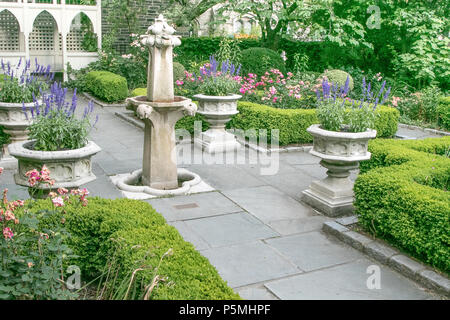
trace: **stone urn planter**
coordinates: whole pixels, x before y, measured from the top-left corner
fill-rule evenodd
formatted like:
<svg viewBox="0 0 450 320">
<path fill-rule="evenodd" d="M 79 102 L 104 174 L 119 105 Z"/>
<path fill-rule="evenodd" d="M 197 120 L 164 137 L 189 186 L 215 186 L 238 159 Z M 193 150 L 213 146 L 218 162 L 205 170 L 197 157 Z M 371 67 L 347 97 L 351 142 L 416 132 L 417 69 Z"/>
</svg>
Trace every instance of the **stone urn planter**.
<svg viewBox="0 0 450 320">
<path fill-rule="evenodd" d="M 197 113 L 204 115 L 206 121 L 210 124 L 210 128 L 206 132 L 202 132 L 200 136 L 194 139 L 194 143 L 200 146 L 204 150 L 209 153 L 215 153 L 231 151 L 238 149 L 240 145 L 237 141 L 234 135 L 225 130 L 226 123 L 230 121 L 232 116 L 238 113 L 237 106 L 237 102 L 242 96 L 234 94 L 227 96 L 210 96 L 199 94 L 192 97 L 198 101 L 198 108 Z"/>
<path fill-rule="evenodd" d="M 34 140 L 27 140 L 9 145 L 9 153 L 13 156 L 18 159 L 18 172 L 14 174 L 15 183 L 22 186 L 30 187 L 26 173 L 30 170 L 35 169 L 40 170 L 44 163 L 50 171 L 50 177 L 55 180 L 54 186 L 44 185 L 40 186 L 46 193 L 61 187 L 68 189 L 75 189 L 97 178 L 92 171 L 91 157 L 101 151 L 100 147 L 92 141 L 89 141 L 85 147 L 79 149 L 56 151 L 38 151 L 32 149 Z"/>
<path fill-rule="evenodd" d="M 32 118 L 30 109 L 34 106 L 34 102 L 24 104 L 27 111 L 27 116 L 24 112 L 22 103 L 10 103 L 0 102 L 0 126 L 3 126 L 4 132 L 10 135 L 11 144 L 18 142 L 28 140 L 28 126 L 32 123 Z M 8 145 L 3 145 L 2 147 L 0 163 L 3 168 L 13 168 L 17 167 L 17 161 L 15 158 L 11 157 L 8 151 Z M 42 100 L 37 100 L 40 105 Z"/>
<path fill-rule="evenodd" d="M 309 126 L 307 130 L 313 137 L 313 147 L 310 153 L 322 159 L 320 163 L 322 166 L 328 169 L 326 178 L 320 181 L 313 181 L 307 190 L 303 191 L 302 200 L 327 215 L 333 217 L 352 214 L 354 210 L 353 203 L 354 198 L 353 187 L 354 183 L 349 179 L 350 171 L 359 168 L 359 162 L 370 159 L 371 154 L 368 150 L 368 141 L 376 136 L 376 130 L 369 129 L 364 132 L 338 132 L 321 129 L 319 124 Z"/>
</svg>

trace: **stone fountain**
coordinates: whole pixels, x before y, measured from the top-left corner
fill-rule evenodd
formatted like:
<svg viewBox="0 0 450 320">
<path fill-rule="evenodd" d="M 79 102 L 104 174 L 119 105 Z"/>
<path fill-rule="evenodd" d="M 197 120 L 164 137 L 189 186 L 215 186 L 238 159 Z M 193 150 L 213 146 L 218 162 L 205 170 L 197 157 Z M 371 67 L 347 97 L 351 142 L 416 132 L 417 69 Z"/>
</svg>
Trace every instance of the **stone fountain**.
<svg viewBox="0 0 450 320">
<path fill-rule="evenodd" d="M 141 37 L 141 43 L 149 49 L 149 58 L 147 84 L 147 96 L 139 96 L 127 99 L 127 103 L 134 109 L 145 124 L 143 160 L 143 168 L 114 181 L 117 187 L 124 191 L 145 193 L 156 196 L 181 194 L 188 193 L 190 188 L 201 181 L 199 176 L 184 169 L 177 169 L 175 127 L 176 122 L 181 118 L 187 115 L 194 116 L 198 108 L 189 98 L 174 96 L 173 77 L 173 47 L 181 44 L 180 38 L 174 35 L 175 30 L 169 25 L 161 14 L 148 29 L 146 34 Z"/>
</svg>

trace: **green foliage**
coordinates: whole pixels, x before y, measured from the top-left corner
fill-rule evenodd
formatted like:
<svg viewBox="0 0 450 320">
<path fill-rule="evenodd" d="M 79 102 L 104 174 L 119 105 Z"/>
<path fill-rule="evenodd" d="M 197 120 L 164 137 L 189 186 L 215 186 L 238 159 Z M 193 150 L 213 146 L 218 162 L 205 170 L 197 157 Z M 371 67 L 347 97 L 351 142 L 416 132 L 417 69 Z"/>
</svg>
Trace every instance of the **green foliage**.
<svg viewBox="0 0 450 320">
<path fill-rule="evenodd" d="M 128 96 L 128 92 L 127 81 L 124 77 L 118 75 L 107 71 L 90 71 L 86 76 L 86 89 L 99 99 L 106 102 L 113 102 L 122 101 Z"/>
<path fill-rule="evenodd" d="M 233 291 L 220 277 L 216 270 L 193 246 L 182 238 L 174 227 L 167 225 L 164 218 L 159 214 L 146 202 L 126 199 L 118 199 L 114 200 L 95 198 L 91 198 L 87 207 L 75 208 L 67 205 L 64 216 L 66 227 L 72 233 L 68 243 L 78 257 L 73 259 L 72 263 L 81 267 L 83 280 L 94 279 L 104 272 L 109 267 L 110 257 L 115 256 L 120 264 L 119 272 L 116 281 L 109 279 L 109 284 L 116 290 L 121 288 L 124 279 L 129 279 L 132 272 L 139 267 L 146 267 L 141 271 L 136 273 L 136 283 L 150 284 L 155 275 L 155 267 L 159 265 L 161 257 L 171 248 L 174 255 L 165 257 L 157 271 L 157 275 L 168 280 L 159 282 L 149 298 L 154 299 L 240 299 Z M 45 208 L 49 206 L 48 202 L 39 201 L 40 207 Z M 136 287 L 138 291 L 133 296 L 140 297 L 142 293 L 141 287 Z"/>
<path fill-rule="evenodd" d="M 217 52 L 220 43 L 223 38 L 217 37 L 190 37 L 186 38 L 183 38 L 180 46 L 174 48 L 175 60 L 183 64 L 188 70 L 197 72 L 200 66 L 209 61 L 209 57 L 213 55 Z M 233 46 L 237 45 L 241 51 L 251 47 L 256 47 L 260 45 L 260 41 L 253 39 L 244 39 L 240 40 L 232 40 L 236 43 L 230 46 Z M 193 61 L 197 65 L 191 68 L 190 66 Z"/>
<path fill-rule="evenodd" d="M 41 208 L 35 200 L 29 200 L 26 204 L 23 200 L 8 201 L 7 196 L 8 189 L 4 189 L 0 205 L 0 223 L 2 234 L 0 238 L 0 300 L 28 300 L 69 299 L 78 297 L 76 292 L 71 292 L 64 279 L 66 275 L 65 266 L 70 259 L 75 257 L 67 244 L 70 234 L 65 227 L 63 217 L 63 208 L 59 205 L 53 205 L 49 199 L 45 200 L 47 208 Z M 33 194 L 39 189 L 39 185 L 48 183 L 50 172 L 43 167 L 41 171 L 34 169 L 28 177 L 30 182 L 34 181 L 30 188 Z M 74 209 L 80 206 L 81 202 L 76 197 L 67 195 L 64 200 L 61 198 L 57 199 L 58 204 L 63 204 L 64 201 L 71 202 Z"/>
<path fill-rule="evenodd" d="M 238 93 L 239 92 L 240 84 L 228 75 L 222 75 L 220 76 L 215 76 L 207 77 L 199 84 L 197 88 L 198 92 L 206 95 L 213 96 L 225 96 Z"/>
<path fill-rule="evenodd" d="M 444 129 L 446 130 L 450 130 L 450 97 L 443 97 L 439 100 L 437 108 L 438 120 L 438 125 Z"/>
<path fill-rule="evenodd" d="M 284 62 L 280 55 L 277 52 L 270 49 L 253 47 L 242 51 L 242 56 L 241 60 L 242 68 L 241 74 L 245 75 L 249 73 L 253 73 L 262 76 L 267 71 L 271 69 L 277 69 L 286 74 L 286 70 Z"/>
<path fill-rule="evenodd" d="M 11 81 L 10 76 L 5 80 L 6 76 L 0 74 L 0 78 L 4 78 L 0 82 L 0 101 L 8 103 L 28 103 L 33 102 L 33 94 L 37 99 L 40 94 L 39 90 L 40 88 L 44 90 L 48 88 L 47 84 L 43 81 L 35 80 L 26 85 L 21 85 L 18 79 L 14 77 Z"/>
<path fill-rule="evenodd" d="M 341 128 L 344 123 L 345 115 L 345 107 L 343 103 L 337 102 L 332 101 L 330 98 L 326 100 L 322 101 L 318 104 L 316 111 L 317 117 L 321 125 L 321 129 L 332 131 L 341 131 Z"/>
<path fill-rule="evenodd" d="M 437 124 L 439 120 L 438 107 L 442 94 L 439 88 L 431 86 L 420 91 L 398 99 L 397 107 L 403 119 L 410 120 L 414 120 L 434 125 L 438 125 Z"/>
<path fill-rule="evenodd" d="M 81 17 L 81 30 L 80 30 L 83 35 L 81 46 L 84 51 L 91 52 L 96 52 L 98 48 L 98 43 L 96 34 L 93 31 L 93 26 L 91 21 L 87 15 L 82 12 L 80 13 Z"/>
<path fill-rule="evenodd" d="M 147 88 L 134 88 L 136 89 L 132 90 L 130 95 L 131 97 L 140 96 L 146 96 L 147 94 Z"/>
<path fill-rule="evenodd" d="M 350 90 L 353 90 L 354 86 L 354 84 L 352 76 L 346 72 L 341 70 L 326 70 L 321 76 L 321 78 L 326 77 L 330 83 L 336 84 L 340 87 L 344 86 L 348 76 L 350 80 L 349 82 L 349 86 Z"/>
<path fill-rule="evenodd" d="M 369 143 L 369 150 L 372 154 L 371 160 L 361 162 L 361 173 L 355 183 L 355 204 L 361 225 L 369 232 L 384 239 L 421 260 L 448 273 L 450 269 L 450 226 L 449 222 L 450 204 L 450 198 L 448 191 L 450 184 L 450 159 L 444 155 L 450 148 L 450 137 L 435 139 L 397 141 L 377 139 Z"/>
<path fill-rule="evenodd" d="M 65 110 L 52 110 L 47 116 L 37 116 L 35 120 L 28 128 L 29 130 L 29 137 L 36 140 L 33 146 L 34 150 L 47 151 L 70 150 L 80 149 L 86 145 L 88 140 L 87 137 L 91 128 L 91 124 L 88 117 L 78 119 L 73 115 L 68 117 Z"/>
<path fill-rule="evenodd" d="M 77 105 L 76 91 L 74 91 L 71 105 L 65 99 L 66 90 L 55 82 L 51 89 L 51 93 L 43 95 L 43 102 L 34 106 L 31 110 L 34 120 L 28 128 L 30 138 L 35 140 L 32 147 L 34 150 L 47 151 L 72 150 L 78 149 L 84 147 L 88 141 L 88 136 L 91 129 L 95 124 L 91 125 L 90 116 L 93 110 L 93 102 L 91 101 L 85 106 L 83 117 L 77 118 L 75 113 Z"/>
<path fill-rule="evenodd" d="M 231 39 L 227 37 L 225 37 L 220 41 L 219 46 L 219 48 L 215 54 L 214 55 L 218 62 L 219 61 L 229 61 L 234 64 L 238 64 L 241 59 L 241 50 L 240 50 L 238 41 Z"/>
<path fill-rule="evenodd" d="M 37 225 L 38 221 L 48 219 L 54 212 L 47 210 L 39 212 L 30 212 L 21 216 L 20 225 L 16 226 L 13 239 L 0 238 L 0 246 L 2 263 L 0 267 L 0 300 L 23 299 L 31 300 L 66 299 L 77 297 L 65 288 L 64 282 L 60 282 L 61 275 L 65 273 L 63 269 L 63 260 L 71 258 L 72 252 L 64 242 L 69 235 L 62 224 L 51 229 L 43 228 L 38 231 Z M 2 230 L 7 228 L 4 221 Z"/>
<path fill-rule="evenodd" d="M 185 77 L 185 73 L 186 69 L 185 68 L 181 63 L 177 62 L 173 62 L 173 77 L 174 81 L 183 79 Z"/>
<path fill-rule="evenodd" d="M 9 143 L 10 139 L 10 135 L 4 132 L 4 127 L 2 126 L 0 126 L 0 147 L 8 143 Z"/>
<path fill-rule="evenodd" d="M 377 138 L 389 138 L 393 137 L 396 133 L 398 129 L 399 116 L 399 112 L 394 108 L 388 106 L 378 105 L 377 110 L 374 127 L 377 131 Z"/>
<path fill-rule="evenodd" d="M 227 124 L 227 128 L 233 128 L 247 130 L 254 129 L 257 138 L 260 134 L 259 129 L 267 129 L 267 142 L 271 141 L 273 132 L 271 130 L 275 129 L 279 130 L 279 145 L 285 145 L 295 143 L 308 143 L 312 142 L 312 136 L 306 130 L 310 125 L 318 123 L 315 110 L 311 109 L 279 109 L 268 106 L 247 102 L 239 102 L 238 107 L 239 113 L 234 116 L 231 121 Z"/>
</svg>

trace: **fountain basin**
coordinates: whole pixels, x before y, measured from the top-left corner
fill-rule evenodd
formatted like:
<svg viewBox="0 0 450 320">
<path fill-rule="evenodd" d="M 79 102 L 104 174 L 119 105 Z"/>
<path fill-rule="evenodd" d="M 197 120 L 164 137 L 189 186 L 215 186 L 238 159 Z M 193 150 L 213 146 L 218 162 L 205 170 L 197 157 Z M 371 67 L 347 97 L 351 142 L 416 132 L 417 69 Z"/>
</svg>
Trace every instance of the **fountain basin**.
<svg viewBox="0 0 450 320">
<path fill-rule="evenodd" d="M 136 170 L 130 174 L 119 175 L 112 178 L 113 184 L 118 188 L 123 191 L 133 193 L 144 193 L 151 196 L 169 196 L 182 195 L 189 194 L 193 187 L 199 185 L 202 181 L 200 176 L 186 169 L 182 168 L 178 168 L 177 171 L 178 181 L 183 181 L 180 187 L 172 189 L 160 189 L 154 188 L 147 186 L 140 185 L 142 178 L 142 169 Z M 202 191 L 210 191 L 211 189 L 207 190 Z"/>
</svg>

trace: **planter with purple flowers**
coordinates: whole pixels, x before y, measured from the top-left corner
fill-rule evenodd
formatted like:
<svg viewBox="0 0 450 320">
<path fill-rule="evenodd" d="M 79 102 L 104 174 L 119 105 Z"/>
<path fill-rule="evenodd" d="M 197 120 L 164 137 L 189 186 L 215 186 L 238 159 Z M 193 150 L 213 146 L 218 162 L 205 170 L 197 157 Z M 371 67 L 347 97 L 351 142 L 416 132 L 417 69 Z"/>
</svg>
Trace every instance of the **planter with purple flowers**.
<svg viewBox="0 0 450 320">
<path fill-rule="evenodd" d="M 56 188 L 63 187 L 69 189 L 76 188 L 91 181 L 96 178 L 92 171 L 91 158 L 101 150 L 99 146 L 87 139 L 91 128 L 95 126 L 99 116 L 95 119 L 95 123 L 91 123 L 90 117 L 95 106 L 91 100 L 80 117 L 76 116 L 77 98 L 75 90 L 71 98 L 66 98 L 67 89 L 55 82 L 50 88 L 50 93 L 42 93 L 42 102 L 35 103 L 29 110 L 32 121 L 28 128 L 30 140 L 13 143 L 9 147 L 10 154 L 18 159 L 18 171 L 15 175 L 16 184 L 29 187 L 27 172 L 35 168 L 42 168 L 44 164 L 51 172 L 51 179 L 55 180 L 55 185 L 42 184 L 40 188 L 49 191 Z"/>
<path fill-rule="evenodd" d="M 209 65 L 205 66 L 200 69 L 200 76 L 194 80 L 199 82 L 197 89 L 201 94 L 194 95 L 193 98 L 198 101 L 198 108 L 197 113 L 202 114 L 210 125 L 210 129 L 203 133 L 193 141 L 205 151 L 209 153 L 217 153 L 237 150 L 240 146 L 233 134 L 225 130 L 226 123 L 230 121 L 232 116 L 238 113 L 237 106 L 237 102 L 242 96 L 234 93 L 239 92 L 240 85 L 237 80 L 240 68 L 236 68 L 233 64 L 228 61 L 224 61 L 220 63 L 215 60 L 214 56 L 211 56 Z"/>
<path fill-rule="evenodd" d="M 353 100 L 351 106 L 346 105 L 346 98 L 349 88 L 349 78 L 346 84 L 340 88 L 324 80 L 322 84 L 322 92 L 317 92 L 319 104 L 317 110 L 317 117 L 321 123 L 310 126 L 307 130 L 313 137 L 313 147 L 310 153 L 322 159 L 320 164 L 327 169 L 327 177 L 319 181 L 313 181 L 307 190 L 303 191 L 302 200 L 325 214 L 333 217 L 352 214 L 354 210 L 353 203 L 354 199 L 353 186 L 353 181 L 349 178 L 351 171 L 359 169 L 359 162 L 370 159 L 371 155 L 368 151 L 368 140 L 375 138 L 377 133 L 374 129 L 375 121 L 378 115 L 377 105 L 389 97 L 390 88 L 384 93 L 385 81 L 378 93 L 374 94 L 371 90 L 370 83 L 367 87 L 363 80 L 363 97 L 359 101 Z"/>
<path fill-rule="evenodd" d="M 14 143 L 24 141 L 28 139 L 28 127 L 32 122 L 32 117 L 31 110 L 35 105 L 39 105 L 43 102 L 40 98 L 41 93 L 48 88 L 47 82 L 51 81 L 55 74 L 50 72 L 50 66 L 41 66 L 35 60 L 35 68 L 31 72 L 31 61 L 28 60 L 23 63 L 21 58 L 16 66 L 11 66 L 9 62 L 5 63 L 1 59 L 0 64 L 2 71 L 0 82 L 0 125 L 5 133 L 9 136 L 10 143 Z M 0 166 L 8 168 L 13 168 L 17 166 L 17 160 L 10 156 L 8 150 L 8 143 L 2 146 L 1 155 Z"/>
</svg>

